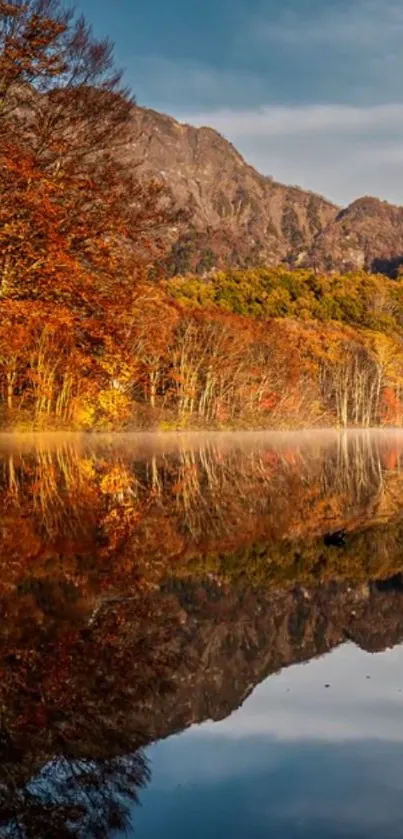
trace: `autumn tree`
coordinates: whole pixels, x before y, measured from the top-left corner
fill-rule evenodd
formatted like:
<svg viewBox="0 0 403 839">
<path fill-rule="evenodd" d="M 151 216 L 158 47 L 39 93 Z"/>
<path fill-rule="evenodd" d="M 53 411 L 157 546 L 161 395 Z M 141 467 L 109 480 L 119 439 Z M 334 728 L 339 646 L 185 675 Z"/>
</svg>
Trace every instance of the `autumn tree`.
<svg viewBox="0 0 403 839">
<path fill-rule="evenodd" d="M 137 177 L 135 164 L 127 165 L 127 149 L 135 147 L 131 117 L 134 100 L 122 84 L 121 72 L 115 71 L 111 43 L 95 39 L 85 21 L 62 8 L 57 0 L 17 0 L 0 4 L 0 317 L 6 330 L 10 312 L 4 305 L 14 301 L 25 305 L 23 320 L 36 319 L 34 304 L 58 305 L 52 319 L 60 318 L 59 336 L 66 329 L 79 353 L 100 359 L 111 327 L 116 320 L 110 312 L 129 305 L 137 283 L 144 278 L 163 249 L 172 216 L 169 201 L 159 183 L 142 181 Z M 5 377 L 1 385 L 9 409 L 13 408 L 17 379 L 14 350 L 12 359 L 2 357 L 1 367 Z M 28 326 L 32 344 L 19 340 L 26 350 L 25 368 L 32 371 L 32 356 L 39 357 L 33 332 Z M 62 351 L 52 338 L 55 360 L 48 359 L 54 370 L 61 365 L 56 360 Z M 43 404 L 50 405 L 48 384 Z M 106 371 L 99 365 L 97 370 L 102 379 Z"/>
<path fill-rule="evenodd" d="M 2 211 L 2 240 L 1 295 L 38 296 L 44 292 L 38 281 L 43 272 L 44 251 L 55 272 L 51 283 L 42 282 L 48 293 L 62 292 L 67 283 L 65 277 L 75 261 L 85 273 L 84 286 L 90 272 L 99 295 L 124 282 L 132 283 L 137 272 L 153 263 L 166 230 L 169 215 L 166 197 L 159 183 L 143 183 L 138 179 L 134 160 L 127 166 L 129 143 L 132 158 L 135 145 L 131 118 L 134 100 L 122 83 L 122 74 L 114 69 L 112 46 L 108 40 L 96 40 L 82 16 L 76 19 L 71 11 L 64 11 L 57 0 L 16 0 L 0 4 L 0 140 Z M 21 243 L 28 240 L 30 251 L 21 252 Z"/>
</svg>

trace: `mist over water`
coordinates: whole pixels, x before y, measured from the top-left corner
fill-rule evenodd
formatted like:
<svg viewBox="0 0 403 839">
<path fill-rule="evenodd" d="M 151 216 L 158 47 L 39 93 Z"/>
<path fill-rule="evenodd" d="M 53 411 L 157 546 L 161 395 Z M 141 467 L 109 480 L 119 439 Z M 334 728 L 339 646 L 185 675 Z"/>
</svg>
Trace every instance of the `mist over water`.
<svg viewBox="0 0 403 839">
<path fill-rule="evenodd" d="M 99 435 L 82 434 L 0 435 L 0 605 L 2 617 L 0 636 L 0 835 L 15 837 L 109 837 L 125 829 L 139 837 L 223 835 L 261 837 L 403 836 L 401 715 L 403 711 L 402 651 L 403 631 L 403 432 L 396 430 L 336 431 L 327 429 L 302 432 L 230 432 Z"/>
</svg>

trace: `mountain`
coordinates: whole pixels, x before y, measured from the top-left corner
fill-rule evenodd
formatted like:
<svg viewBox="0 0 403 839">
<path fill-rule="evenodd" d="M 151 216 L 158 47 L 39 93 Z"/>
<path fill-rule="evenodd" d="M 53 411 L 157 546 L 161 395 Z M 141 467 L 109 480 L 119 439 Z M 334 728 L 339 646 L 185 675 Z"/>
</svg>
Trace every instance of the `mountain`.
<svg viewBox="0 0 403 839">
<path fill-rule="evenodd" d="M 331 270 L 344 271 L 362 269 L 368 271 L 396 276 L 403 261 L 403 207 L 396 206 L 372 197 L 364 197 L 355 201 L 335 217 L 328 226 L 317 235 L 312 246 L 303 258 L 304 264 L 326 271 Z"/>
<path fill-rule="evenodd" d="M 143 176 L 154 176 L 164 181 L 177 206 L 186 211 L 186 221 L 174 231 L 175 241 L 169 261 L 170 273 L 203 272 L 215 267 L 289 264 L 316 268 L 322 271 L 344 271 L 362 269 L 394 275 L 403 259 L 403 209 L 371 197 L 360 198 L 345 209 L 341 209 L 317 194 L 292 186 L 287 186 L 261 174 L 245 161 L 232 144 L 212 128 L 187 125 L 158 112 L 136 106 L 133 110 L 133 141 L 124 152 L 128 165 L 135 165 Z"/>
<path fill-rule="evenodd" d="M 282 261 L 293 260 L 296 254 L 311 247 L 316 235 L 338 216 L 338 208 L 318 195 L 295 187 L 285 186 L 260 174 L 246 162 L 233 146 L 213 129 L 206 127 L 197 128 L 183 124 L 170 117 L 148 109 L 137 107 L 133 109 L 133 143 L 125 152 L 127 163 L 135 161 L 140 174 L 162 178 L 179 206 L 188 212 L 188 220 L 181 229 L 172 254 L 172 269 L 174 273 L 197 269 L 201 271 L 224 264 L 243 266 L 263 263 L 274 265 Z"/>
</svg>

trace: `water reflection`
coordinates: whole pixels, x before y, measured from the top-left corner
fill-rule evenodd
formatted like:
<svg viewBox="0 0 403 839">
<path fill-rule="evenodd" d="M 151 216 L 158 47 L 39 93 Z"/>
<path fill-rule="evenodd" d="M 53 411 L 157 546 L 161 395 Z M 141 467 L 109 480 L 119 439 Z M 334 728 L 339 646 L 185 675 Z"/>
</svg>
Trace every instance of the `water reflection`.
<svg viewBox="0 0 403 839">
<path fill-rule="evenodd" d="M 262 434 L 165 437 L 0 439 L 0 596 L 2 620 L 0 634 L 0 830 L 5 837 L 106 837 L 126 823 L 131 806 L 150 777 L 142 749 L 151 742 L 207 719 L 225 719 L 266 677 L 290 665 L 321 655 L 349 640 L 372 652 L 403 641 L 402 535 L 403 433 L 343 433 L 324 432 L 313 435 Z"/>
<path fill-rule="evenodd" d="M 154 839 L 163 835 L 200 839 L 206 836 L 229 836 L 239 839 L 248 836 L 259 839 L 270 836 L 283 839 L 318 839 L 345 836 L 363 839 L 395 839 L 402 835 L 402 775 L 403 649 L 399 648 L 373 656 L 347 644 L 306 666 L 291 666 L 261 684 L 243 706 L 221 722 L 208 722 L 156 744 L 149 751 L 153 767 L 153 781 L 142 797 L 143 807 L 134 814 L 136 829 L 132 835 Z"/>
</svg>

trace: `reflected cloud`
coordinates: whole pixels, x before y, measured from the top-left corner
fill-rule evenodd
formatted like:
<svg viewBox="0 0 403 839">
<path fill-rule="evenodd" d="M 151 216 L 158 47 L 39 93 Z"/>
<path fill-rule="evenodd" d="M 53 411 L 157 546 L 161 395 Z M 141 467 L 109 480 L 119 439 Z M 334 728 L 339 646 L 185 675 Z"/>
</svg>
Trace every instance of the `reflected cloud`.
<svg viewBox="0 0 403 839">
<path fill-rule="evenodd" d="M 403 742 L 403 646 L 374 655 L 363 651 L 352 645 L 344 645 L 321 658 L 284 670 L 257 687 L 244 705 L 228 718 L 218 723 L 206 723 L 190 730 L 189 736 L 239 739 L 257 736 L 283 740 L 319 741 L 372 740 Z"/>
<path fill-rule="evenodd" d="M 148 753 L 153 765 L 153 783 L 144 796 L 142 810 L 137 817 L 137 829 L 149 837 L 158 837 L 163 825 L 178 837 L 212 835 L 213 823 L 218 836 L 227 830 L 234 837 L 274 835 L 283 839 L 334 839 L 343 835 L 363 839 L 393 839 L 400 835 L 403 783 L 401 769 L 403 754 L 401 723 L 403 708 L 403 693 L 399 704 L 394 697 L 402 672 L 403 648 L 372 655 L 348 645 L 304 666 L 292 667 L 259 686 L 242 707 L 225 720 L 196 726 L 149 749 Z M 324 688 L 324 679 L 334 679 L 330 688 Z"/>
</svg>

